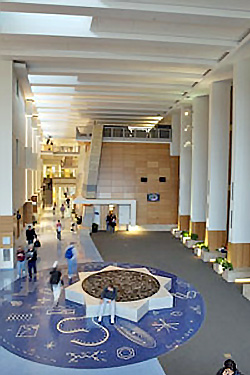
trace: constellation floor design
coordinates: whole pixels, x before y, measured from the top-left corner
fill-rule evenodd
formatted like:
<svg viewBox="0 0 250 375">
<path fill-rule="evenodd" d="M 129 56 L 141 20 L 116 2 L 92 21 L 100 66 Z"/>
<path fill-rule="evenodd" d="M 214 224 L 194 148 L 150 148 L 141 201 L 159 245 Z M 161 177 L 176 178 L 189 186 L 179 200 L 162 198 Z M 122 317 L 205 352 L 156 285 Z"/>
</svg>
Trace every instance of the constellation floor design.
<svg viewBox="0 0 250 375">
<path fill-rule="evenodd" d="M 110 319 L 105 315 L 100 325 L 95 318 L 87 318 L 84 305 L 65 300 L 63 292 L 60 298 L 60 305 L 56 308 L 52 308 L 52 297 L 47 288 L 49 270 L 40 271 L 37 282 L 29 286 L 25 295 L 22 295 L 21 303 L 15 300 L 15 296 L 20 290 L 20 280 L 13 283 L 7 291 L 0 291 L 0 297 L 2 301 L 2 313 L 0 317 L 2 346 L 13 353 L 26 359 L 47 365 L 65 368 L 86 369 L 94 369 L 116 367 L 133 364 L 157 357 L 180 346 L 188 340 L 199 330 L 204 318 L 204 305 L 202 297 L 199 292 L 186 282 L 169 273 L 150 267 L 150 272 L 157 278 L 158 276 L 170 279 L 172 284 L 169 292 L 175 296 L 173 307 L 152 310 L 144 315 L 137 323 L 117 316 L 114 326 L 110 324 Z M 94 271 L 102 271 L 114 263 L 96 263 L 78 264 L 79 272 Z M 115 266 L 125 270 L 134 269 L 145 270 L 144 266 L 136 265 L 115 263 Z M 66 277 L 64 281 L 67 286 L 67 281 Z"/>
</svg>

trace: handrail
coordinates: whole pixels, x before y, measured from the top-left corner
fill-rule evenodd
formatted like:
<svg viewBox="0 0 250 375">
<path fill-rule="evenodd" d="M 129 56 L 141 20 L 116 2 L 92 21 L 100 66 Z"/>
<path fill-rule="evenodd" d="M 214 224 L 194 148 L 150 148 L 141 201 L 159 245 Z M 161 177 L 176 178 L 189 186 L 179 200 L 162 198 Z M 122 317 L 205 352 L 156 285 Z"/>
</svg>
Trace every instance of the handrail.
<svg viewBox="0 0 250 375">
<path fill-rule="evenodd" d="M 104 127 L 103 132 L 103 137 L 106 138 L 127 138 L 148 139 L 163 139 L 171 141 L 172 135 L 171 129 L 158 129 L 153 128 L 149 131 L 142 129 L 134 129 L 130 131 L 128 128 L 116 127 Z"/>
</svg>

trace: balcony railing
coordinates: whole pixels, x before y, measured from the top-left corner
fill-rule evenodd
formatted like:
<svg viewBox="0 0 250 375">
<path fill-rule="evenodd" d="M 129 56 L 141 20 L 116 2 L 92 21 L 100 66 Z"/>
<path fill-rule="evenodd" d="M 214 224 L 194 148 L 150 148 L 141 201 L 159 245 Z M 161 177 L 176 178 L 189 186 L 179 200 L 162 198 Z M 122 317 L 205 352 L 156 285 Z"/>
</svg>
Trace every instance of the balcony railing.
<svg viewBox="0 0 250 375">
<path fill-rule="evenodd" d="M 42 154 L 61 154 L 66 155 L 64 154 L 71 155 L 78 155 L 80 152 L 80 146 L 61 146 L 47 145 L 43 145 L 41 150 Z"/>
<path fill-rule="evenodd" d="M 167 143 L 171 142 L 172 138 L 172 134 L 171 129 L 156 129 L 154 128 L 150 130 L 143 129 L 133 129 L 131 130 L 127 127 L 104 126 L 103 131 L 103 141 L 127 142 L 148 142 Z M 92 133 L 92 128 L 84 127 L 77 127 L 76 130 L 76 140 L 87 140 L 91 141 Z"/>
<path fill-rule="evenodd" d="M 144 142 L 164 142 L 162 143 L 171 142 L 172 136 L 171 129 L 151 129 L 150 131 L 142 129 L 137 129 L 129 130 L 128 128 L 114 127 L 105 127 L 103 131 L 103 137 L 105 141 L 112 140 L 121 140 L 129 142 L 131 141 Z"/>
</svg>

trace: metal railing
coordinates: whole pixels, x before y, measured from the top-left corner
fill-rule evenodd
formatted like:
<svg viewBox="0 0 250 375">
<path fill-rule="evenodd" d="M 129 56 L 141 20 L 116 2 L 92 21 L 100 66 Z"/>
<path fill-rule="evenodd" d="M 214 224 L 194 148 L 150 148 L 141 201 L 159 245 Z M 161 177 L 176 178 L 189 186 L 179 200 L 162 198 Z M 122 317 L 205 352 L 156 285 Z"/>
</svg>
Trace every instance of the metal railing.
<svg viewBox="0 0 250 375">
<path fill-rule="evenodd" d="M 80 146 L 61 146 L 47 145 L 43 145 L 41 149 L 41 152 L 48 153 L 59 154 L 63 153 L 64 154 L 79 154 L 80 150 Z"/>
<path fill-rule="evenodd" d="M 128 128 L 116 127 L 104 127 L 103 132 L 103 138 L 122 138 L 127 140 L 130 139 L 145 140 L 145 141 L 149 140 L 153 141 L 154 140 L 171 141 L 172 134 L 171 129 L 151 129 L 150 131 L 142 129 L 137 129 L 129 130 Z"/>
</svg>

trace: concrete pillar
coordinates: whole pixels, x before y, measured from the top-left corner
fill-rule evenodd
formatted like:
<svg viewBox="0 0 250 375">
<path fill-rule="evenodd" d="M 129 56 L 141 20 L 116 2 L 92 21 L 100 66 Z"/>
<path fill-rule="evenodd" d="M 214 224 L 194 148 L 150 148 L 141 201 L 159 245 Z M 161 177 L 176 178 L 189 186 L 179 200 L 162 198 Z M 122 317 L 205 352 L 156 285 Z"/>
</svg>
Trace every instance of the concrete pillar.
<svg viewBox="0 0 250 375">
<path fill-rule="evenodd" d="M 192 167 L 191 190 L 191 210 L 190 231 L 198 235 L 199 240 L 205 240 L 206 216 L 207 185 L 207 171 L 208 149 L 208 127 L 209 105 L 209 96 L 201 96 L 195 98 L 193 101 L 192 134 Z"/>
<path fill-rule="evenodd" d="M 173 156 L 179 156 L 180 154 L 180 142 L 181 122 L 181 111 L 179 110 L 173 112 L 171 121 L 172 131 L 172 141 L 170 147 L 170 155 Z"/>
<path fill-rule="evenodd" d="M 0 61 L 0 171 L 1 175 L 0 196 L 0 269 L 11 268 L 14 266 L 13 245 L 13 197 L 12 193 L 13 189 L 12 178 L 12 151 L 13 147 L 12 142 L 12 101 L 13 79 L 13 69 L 11 61 Z"/>
<path fill-rule="evenodd" d="M 206 243 L 212 251 L 220 247 L 225 246 L 227 238 L 227 217 L 228 195 L 229 139 L 230 123 L 230 101 L 231 81 L 212 82 L 210 90 L 209 117 L 208 153 L 208 183 L 207 206 L 206 235 Z"/>
<path fill-rule="evenodd" d="M 250 132 L 250 106 L 249 102 L 250 98 L 250 59 L 237 62 L 234 67 L 233 82 L 233 122 L 232 145 L 232 169 L 231 186 L 230 209 L 229 240 L 228 249 L 229 247 L 229 258 L 232 262 L 234 267 L 250 267 L 250 232 L 249 228 L 250 218 Z"/>
<path fill-rule="evenodd" d="M 180 178 L 179 189 L 179 203 L 178 222 L 178 226 L 180 230 L 189 230 L 190 212 L 191 186 L 191 179 L 192 147 L 191 148 L 192 137 L 191 127 L 192 121 L 192 107 L 187 105 L 183 105 L 181 109 L 181 121 L 180 144 L 180 165 L 179 174 Z"/>
</svg>

